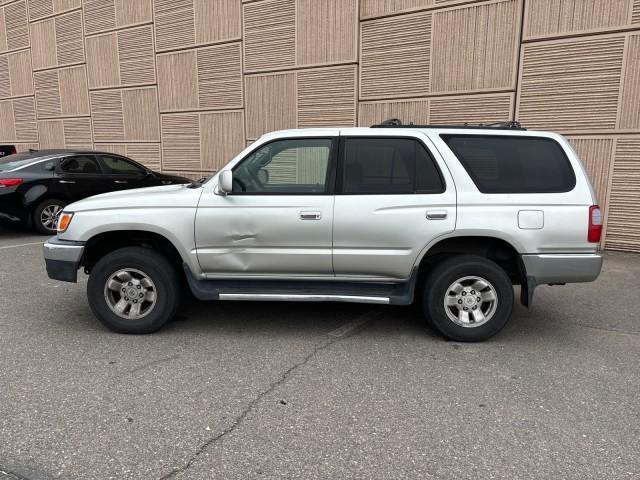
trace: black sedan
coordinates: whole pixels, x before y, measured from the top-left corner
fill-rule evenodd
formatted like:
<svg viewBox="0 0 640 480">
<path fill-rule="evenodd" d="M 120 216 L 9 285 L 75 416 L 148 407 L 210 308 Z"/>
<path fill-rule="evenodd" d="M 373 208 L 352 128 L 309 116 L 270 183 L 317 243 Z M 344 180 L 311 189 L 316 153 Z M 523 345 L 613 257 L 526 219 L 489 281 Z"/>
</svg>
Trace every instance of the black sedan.
<svg viewBox="0 0 640 480">
<path fill-rule="evenodd" d="M 190 183 L 187 178 L 156 173 L 128 158 L 115 154 L 95 151 L 67 150 L 58 149 L 23 152 L 0 158 L 0 219 L 23 223 L 44 234 L 55 234 L 57 217 L 67 204 L 97 194 L 127 189 L 173 184 Z"/>
</svg>

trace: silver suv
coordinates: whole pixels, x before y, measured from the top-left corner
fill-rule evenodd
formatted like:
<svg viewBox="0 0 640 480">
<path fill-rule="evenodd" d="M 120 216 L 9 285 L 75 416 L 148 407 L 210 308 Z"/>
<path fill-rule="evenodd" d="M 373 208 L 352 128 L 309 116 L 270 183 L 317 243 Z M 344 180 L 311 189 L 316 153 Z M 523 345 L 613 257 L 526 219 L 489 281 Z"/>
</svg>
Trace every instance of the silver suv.
<svg viewBox="0 0 640 480">
<path fill-rule="evenodd" d="M 603 258 L 597 253 L 603 219 L 589 180 L 574 150 L 562 136 L 552 133 L 527 131 L 514 123 L 475 127 L 401 125 L 397 120 L 367 128 L 286 130 L 267 134 L 251 145 L 207 181 L 103 194 L 69 205 L 59 219 L 58 234 L 43 246 L 49 277 L 75 283 L 80 266 L 89 274 L 88 299 L 95 316 L 111 329 L 122 333 L 149 333 L 159 329 L 176 314 L 185 283 L 198 300 L 324 301 L 403 305 L 419 302 L 429 323 L 448 338 L 463 341 L 483 341 L 500 331 L 513 313 L 514 285 L 520 285 L 520 302 L 529 307 L 536 285 L 594 281 L 600 273 Z"/>
</svg>

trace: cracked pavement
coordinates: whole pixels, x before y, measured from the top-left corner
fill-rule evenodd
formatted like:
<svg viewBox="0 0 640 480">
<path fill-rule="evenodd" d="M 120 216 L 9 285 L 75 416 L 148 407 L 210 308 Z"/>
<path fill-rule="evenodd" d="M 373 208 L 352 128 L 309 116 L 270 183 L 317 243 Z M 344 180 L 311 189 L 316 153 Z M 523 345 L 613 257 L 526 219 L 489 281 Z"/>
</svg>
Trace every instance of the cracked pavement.
<svg viewBox="0 0 640 480">
<path fill-rule="evenodd" d="M 640 479 L 640 378 L 640 321 L 635 298 L 639 296 L 640 255 L 608 253 L 603 274 L 596 284 L 538 288 L 532 311 L 517 307 L 512 321 L 495 339 L 481 344 L 447 343 L 426 327 L 413 308 L 339 304 L 238 303 L 196 303 L 185 306 L 178 319 L 154 336 L 123 336 L 106 331 L 92 316 L 85 297 L 86 278 L 76 285 L 50 281 L 46 276 L 40 250 L 43 238 L 0 225 L 0 480 L 74 479 L 423 478 L 514 478 Z"/>
</svg>

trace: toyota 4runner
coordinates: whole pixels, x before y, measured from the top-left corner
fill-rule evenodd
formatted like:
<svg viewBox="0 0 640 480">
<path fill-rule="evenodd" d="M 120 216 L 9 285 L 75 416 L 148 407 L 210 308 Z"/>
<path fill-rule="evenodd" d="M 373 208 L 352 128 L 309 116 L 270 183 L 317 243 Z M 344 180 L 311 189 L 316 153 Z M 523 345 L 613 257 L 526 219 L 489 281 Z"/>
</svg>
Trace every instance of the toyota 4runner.
<svg viewBox="0 0 640 480">
<path fill-rule="evenodd" d="M 595 281 L 601 270 L 602 258 L 598 251 L 603 218 L 589 180 L 576 153 L 562 136 L 552 133 L 527 131 L 514 122 L 476 127 L 403 125 L 397 119 L 369 128 L 286 130 L 263 135 L 207 181 L 103 194 L 68 205 L 58 220 L 58 235 L 43 245 L 48 275 L 53 279 L 75 282 L 80 266 L 88 275 L 88 301 L 96 317 L 115 332 L 146 333 L 156 331 L 175 315 L 185 283 L 199 300 L 327 301 L 403 305 L 420 302 L 428 322 L 446 337 L 462 341 L 480 341 L 495 335 L 511 317 L 515 284 L 520 286 L 520 302 L 529 307 L 536 285 Z"/>
</svg>

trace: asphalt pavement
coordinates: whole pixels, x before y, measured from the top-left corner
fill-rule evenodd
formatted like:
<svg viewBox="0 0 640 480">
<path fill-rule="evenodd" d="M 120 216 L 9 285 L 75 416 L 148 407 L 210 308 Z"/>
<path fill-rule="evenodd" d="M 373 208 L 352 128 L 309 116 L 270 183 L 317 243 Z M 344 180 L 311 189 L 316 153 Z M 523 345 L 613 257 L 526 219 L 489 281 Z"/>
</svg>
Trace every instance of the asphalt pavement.
<svg viewBox="0 0 640 480">
<path fill-rule="evenodd" d="M 19 229 L 0 227 L 0 480 L 72 479 L 403 479 L 640 479 L 640 255 L 608 252 L 601 278 L 592 284 L 538 288 L 531 311 L 518 306 L 510 323 L 496 338 L 478 345 L 446 341 L 425 326 L 415 308 L 338 304 L 270 303 L 190 303 L 181 310 L 178 318 L 157 334 L 131 337 L 109 332 L 94 319 L 85 299 L 86 276 L 76 285 L 48 280 L 41 254 L 43 238 Z"/>
</svg>

